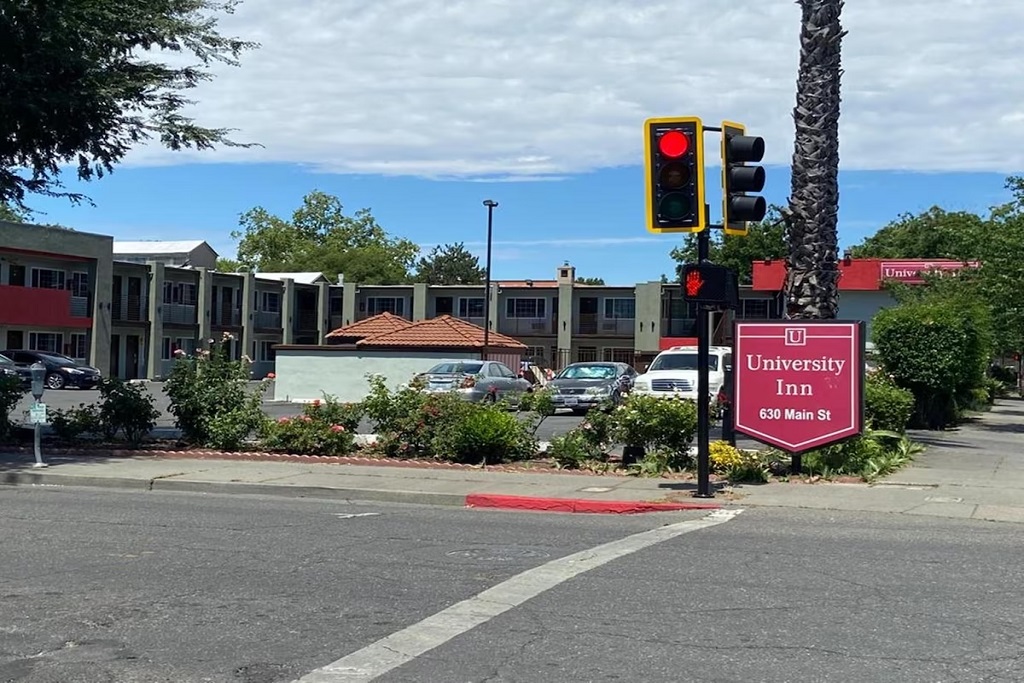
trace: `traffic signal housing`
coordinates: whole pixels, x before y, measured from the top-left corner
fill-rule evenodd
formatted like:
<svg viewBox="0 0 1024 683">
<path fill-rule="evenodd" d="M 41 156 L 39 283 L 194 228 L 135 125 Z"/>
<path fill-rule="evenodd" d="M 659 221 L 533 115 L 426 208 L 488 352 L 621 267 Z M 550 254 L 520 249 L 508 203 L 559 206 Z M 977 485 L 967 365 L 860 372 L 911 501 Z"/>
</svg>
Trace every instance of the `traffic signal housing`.
<svg viewBox="0 0 1024 683">
<path fill-rule="evenodd" d="M 735 271 L 727 267 L 706 262 L 696 264 L 687 264 L 683 266 L 681 282 L 684 300 L 700 304 L 717 306 L 723 308 L 735 308 L 738 303 L 738 281 Z"/>
<path fill-rule="evenodd" d="M 753 193 L 762 192 L 765 184 L 765 171 L 762 166 L 749 164 L 760 162 L 764 157 L 764 138 L 746 135 L 746 127 L 742 124 L 723 120 L 721 128 L 722 132 L 721 150 L 723 189 L 723 227 L 726 234 L 737 235 L 748 235 L 749 223 L 762 221 L 767 211 L 766 199 Z"/>
<path fill-rule="evenodd" d="M 645 121 L 645 156 L 646 224 L 648 231 L 656 233 L 695 233 L 707 229 L 705 205 L 704 178 L 703 127 L 699 117 L 651 118 Z"/>
</svg>

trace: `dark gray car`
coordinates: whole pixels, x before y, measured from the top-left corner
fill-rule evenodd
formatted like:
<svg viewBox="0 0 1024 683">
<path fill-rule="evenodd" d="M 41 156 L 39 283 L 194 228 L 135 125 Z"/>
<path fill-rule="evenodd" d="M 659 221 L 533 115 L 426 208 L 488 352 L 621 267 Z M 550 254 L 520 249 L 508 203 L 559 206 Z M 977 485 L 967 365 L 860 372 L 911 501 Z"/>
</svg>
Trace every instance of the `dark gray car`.
<svg viewBox="0 0 1024 683">
<path fill-rule="evenodd" d="M 624 395 L 628 393 L 637 374 L 631 366 L 625 363 L 603 362 L 582 362 L 571 364 L 562 369 L 546 386 L 551 390 L 553 402 L 556 408 L 569 408 L 575 413 L 583 413 L 605 402 L 614 405 L 620 403 Z"/>
</svg>

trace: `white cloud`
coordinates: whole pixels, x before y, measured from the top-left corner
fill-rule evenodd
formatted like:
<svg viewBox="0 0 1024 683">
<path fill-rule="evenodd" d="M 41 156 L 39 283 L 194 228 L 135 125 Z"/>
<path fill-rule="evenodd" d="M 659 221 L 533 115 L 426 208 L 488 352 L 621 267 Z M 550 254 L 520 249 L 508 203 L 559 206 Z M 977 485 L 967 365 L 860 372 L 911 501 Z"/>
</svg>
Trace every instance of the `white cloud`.
<svg viewBox="0 0 1024 683">
<path fill-rule="evenodd" d="M 535 179 L 641 162 L 641 123 L 646 116 L 699 115 L 712 124 L 724 118 L 739 120 L 767 139 L 767 163 L 788 164 L 791 156 L 800 10 L 792 0 L 595 0 L 560 3 L 536 0 L 246 0 L 235 15 L 222 22 L 223 31 L 263 43 L 262 48 L 244 56 L 242 68 L 224 68 L 216 80 L 196 91 L 196 113 L 205 125 L 239 128 L 236 139 L 261 142 L 265 149 L 226 149 L 196 157 L 205 161 L 302 163 L 325 172 L 415 175 L 440 178 Z M 1017 67 L 1024 43 L 1024 3 L 1008 0 L 856 0 L 846 3 L 841 154 L 844 169 L 965 170 L 1017 171 L 1024 167 L 1024 129 L 1020 125 L 1024 86 Z M 192 153 L 168 153 L 151 145 L 132 153 L 131 163 L 164 164 L 192 160 Z"/>
</svg>

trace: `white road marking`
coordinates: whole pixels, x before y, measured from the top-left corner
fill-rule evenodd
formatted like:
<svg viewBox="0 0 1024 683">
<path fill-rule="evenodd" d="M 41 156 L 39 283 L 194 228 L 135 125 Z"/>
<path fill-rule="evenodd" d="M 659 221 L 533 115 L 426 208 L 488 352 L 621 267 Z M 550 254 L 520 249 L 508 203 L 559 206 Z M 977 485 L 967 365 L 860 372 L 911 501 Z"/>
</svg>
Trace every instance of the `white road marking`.
<svg viewBox="0 0 1024 683">
<path fill-rule="evenodd" d="M 294 683 L 362 683 L 371 681 L 487 621 L 580 574 L 653 545 L 687 533 L 711 527 L 730 520 L 743 511 L 739 509 L 714 511 L 700 519 L 681 522 L 639 533 L 558 559 L 519 574 L 495 586 L 363 648 L 300 678 Z"/>
<path fill-rule="evenodd" d="M 378 516 L 382 513 L 370 512 L 366 513 L 334 513 L 334 517 L 335 516 L 340 519 L 347 519 L 361 517 Z"/>
</svg>

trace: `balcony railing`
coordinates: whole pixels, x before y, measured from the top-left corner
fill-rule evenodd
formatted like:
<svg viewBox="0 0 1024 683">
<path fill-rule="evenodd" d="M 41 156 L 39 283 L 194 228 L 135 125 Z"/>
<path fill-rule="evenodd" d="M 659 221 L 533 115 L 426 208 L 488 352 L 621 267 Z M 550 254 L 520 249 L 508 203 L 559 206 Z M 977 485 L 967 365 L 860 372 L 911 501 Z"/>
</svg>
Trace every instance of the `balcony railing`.
<svg viewBox="0 0 1024 683">
<path fill-rule="evenodd" d="M 480 327 L 484 327 L 485 323 L 485 319 L 481 316 L 479 317 L 457 316 L 459 319 Z"/>
<path fill-rule="evenodd" d="M 215 327 L 241 327 L 241 312 L 236 309 L 227 310 L 215 311 L 211 317 L 211 325 Z"/>
<path fill-rule="evenodd" d="M 696 320 L 680 319 L 674 319 L 670 321 L 663 318 L 661 321 L 661 336 L 666 337 L 687 337 L 696 335 Z"/>
<path fill-rule="evenodd" d="M 313 331 L 318 329 L 318 318 L 317 311 L 313 310 L 299 310 L 295 320 L 295 330 L 308 331 Z"/>
<path fill-rule="evenodd" d="M 281 312 L 260 311 L 256 311 L 254 320 L 256 329 L 281 329 Z"/>
<path fill-rule="evenodd" d="M 515 336 L 524 336 L 551 335 L 557 333 L 557 325 L 555 321 L 520 318 L 511 318 L 498 321 L 498 332 L 504 334 Z"/>
<path fill-rule="evenodd" d="M 573 332 L 580 335 L 633 336 L 635 327 L 634 319 L 605 319 L 596 314 L 581 314 L 575 322 Z"/>
<path fill-rule="evenodd" d="M 85 310 L 72 310 L 72 299 L 69 290 L 27 287 L 15 285 L 0 285 L 0 321 L 8 325 L 21 325 L 43 327 L 59 327 L 87 328 L 92 325 L 87 306 Z"/>
<path fill-rule="evenodd" d="M 80 296 L 70 296 L 70 313 L 72 317 L 89 317 L 89 298 Z"/>
<path fill-rule="evenodd" d="M 335 313 L 329 315 L 329 325 L 330 331 L 332 331 L 342 327 L 343 319 L 343 315 L 339 313 Z"/>
<path fill-rule="evenodd" d="M 194 325 L 197 323 L 196 306 L 191 305 L 168 303 L 162 303 L 162 322 L 172 324 Z"/>
<path fill-rule="evenodd" d="M 138 295 L 133 295 L 123 294 L 112 302 L 112 319 L 116 321 L 139 322 L 143 322 L 148 320 L 148 303 L 145 297 Z"/>
</svg>

